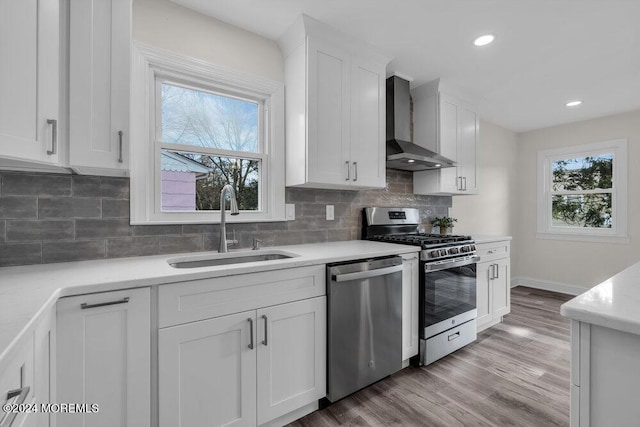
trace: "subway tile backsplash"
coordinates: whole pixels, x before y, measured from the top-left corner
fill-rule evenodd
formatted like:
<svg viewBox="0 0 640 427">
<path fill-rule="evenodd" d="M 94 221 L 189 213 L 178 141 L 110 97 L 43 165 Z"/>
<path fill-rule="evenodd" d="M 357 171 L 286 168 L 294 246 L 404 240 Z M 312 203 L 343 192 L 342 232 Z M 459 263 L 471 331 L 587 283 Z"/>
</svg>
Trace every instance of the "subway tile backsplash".
<svg viewBox="0 0 640 427">
<path fill-rule="evenodd" d="M 163 254 L 217 250 L 219 235 L 219 225 L 202 224 L 129 226 L 129 179 L 121 178 L 0 171 L 0 266 L 22 265 Z M 451 196 L 418 196 L 412 194 L 412 173 L 388 170 L 386 189 L 357 191 L 286 188 L 286 203 L 296 204 L 296 221 L 240 224 L 227 223 L 228 239 L 235 233 L 236 248 L 250 248 L 253 238 L 261 238 L 263 247 L 281 245 L 360 239 L 362 224 L 361 210 L 367 206 L 405 206 L 420 208 L 423 223 L 434 216 L 447 215 L 447 208 L 451 206 Z M 334 205 L 335 220 L 327 221 L 325 217 L 327 203 Z"/>
</svg>

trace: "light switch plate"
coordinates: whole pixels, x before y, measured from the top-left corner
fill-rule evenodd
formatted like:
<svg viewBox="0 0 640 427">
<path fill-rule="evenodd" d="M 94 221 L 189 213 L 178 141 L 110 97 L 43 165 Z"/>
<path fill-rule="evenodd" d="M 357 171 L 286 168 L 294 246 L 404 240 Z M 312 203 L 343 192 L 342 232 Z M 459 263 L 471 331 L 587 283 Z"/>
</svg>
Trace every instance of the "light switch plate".
<svg viewBox="0 0 640 427">
<path fill-rule="evenodd" d="M 286 219 L 287 221 L 291 221 L 295 220 L 295 204 L 285 204 L 285 213 Z"/>
<path fill-rule="evenodd" d="M 334 205 L 326 205 L 326 220 L 330 221 L 334 220 Z"/>
</svg>

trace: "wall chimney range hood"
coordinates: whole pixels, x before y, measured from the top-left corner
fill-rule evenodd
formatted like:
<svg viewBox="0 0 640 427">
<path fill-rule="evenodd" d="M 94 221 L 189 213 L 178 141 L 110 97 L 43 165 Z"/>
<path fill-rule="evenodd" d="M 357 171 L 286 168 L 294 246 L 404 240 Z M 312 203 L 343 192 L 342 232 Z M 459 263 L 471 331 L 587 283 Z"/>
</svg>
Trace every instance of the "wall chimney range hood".
<svg viewBox="0 0 640 427">
<path fill-rule="evenodd" d="M 411 142 L 410 86 L 408 81 L 396 76 L 387 78 L 386 85 L 386 154 L 387 158 L 386 167 L 390 169 L 395 169 L 411 171 L 419 171 L 457 166 L 455 162 L 425 148 Z"/>
</svg>

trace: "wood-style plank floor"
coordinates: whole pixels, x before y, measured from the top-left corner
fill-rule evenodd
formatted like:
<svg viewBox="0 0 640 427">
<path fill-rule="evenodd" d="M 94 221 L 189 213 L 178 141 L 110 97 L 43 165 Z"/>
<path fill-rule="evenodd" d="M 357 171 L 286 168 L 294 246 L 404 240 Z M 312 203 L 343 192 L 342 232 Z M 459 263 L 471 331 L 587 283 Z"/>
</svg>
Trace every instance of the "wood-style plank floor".
<svg viewBox="0 0 640 427">
<path fill-rule="evenodd" d="M 511 301 L 511 313 L 504 317 L 504 322 L 480 333 L 476 342 L 426 367 L 409 367 L 361 391 L 295 422 L 293 426 L 499 426 L 569 426 L 569 379 L 570 365 L 569 322 L 559 314 L 560 305 L 572 297 L 566 295 L 523 287 L 512 288 Z"/>
</svg>

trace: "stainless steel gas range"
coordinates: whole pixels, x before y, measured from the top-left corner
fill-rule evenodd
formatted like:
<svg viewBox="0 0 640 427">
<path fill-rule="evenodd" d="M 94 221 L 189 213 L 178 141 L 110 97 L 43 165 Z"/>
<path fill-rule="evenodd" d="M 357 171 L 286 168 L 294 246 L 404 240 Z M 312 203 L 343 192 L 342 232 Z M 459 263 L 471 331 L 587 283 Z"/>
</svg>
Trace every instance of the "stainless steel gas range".
<svg viewBox="0 0 640 427">
<path fill-rule="evenodd" d="M 427 365 L 476 340 L 476 319 L 477 315 L 476 300 L 476 263 L 480 260 L 476 254 L 475 241 L 469 236 L 428 234 L 419 231 L 421 223 L 418 208 L 386 208 L 372 207 L 364 209 L 363 232 L 363 239 L 420 246 L 420 307 L 419 313 L 420 331 L 420 349 L 418 357 L 412 359 L 412 364 Z"/>
</svg>

